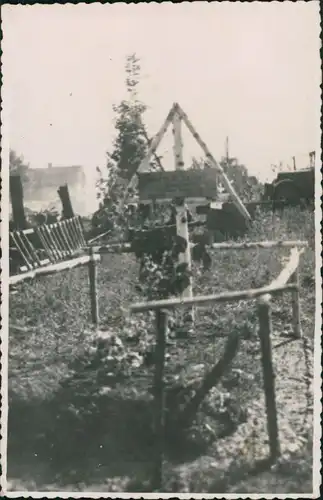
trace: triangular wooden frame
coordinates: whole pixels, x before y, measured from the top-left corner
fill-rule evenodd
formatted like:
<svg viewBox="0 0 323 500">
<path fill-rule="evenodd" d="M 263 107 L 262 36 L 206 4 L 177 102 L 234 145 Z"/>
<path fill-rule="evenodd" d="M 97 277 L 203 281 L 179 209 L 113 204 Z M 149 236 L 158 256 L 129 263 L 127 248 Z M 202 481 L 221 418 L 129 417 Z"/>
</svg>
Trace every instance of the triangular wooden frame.
<svg viewBox="0 0 323 500">
<path fill-rule="evenodd" d="M 226 189 L 230 194 L 239 211 L 247 221 L 251 219 L 250 214 L 234 189 L 230 181 L 222 168 L 217 162 L 204 142 L 196 131 L 185 112 L 181 108 L 178 103 L 174 103 L 158 133 L 155 136 L 151 143 L 146 156 L 141 163 L 137 171 L 132 177 L 128 185 L 126 192 L 126 196 L 129 189 L 135 185 L 136 179 L 136 174 L 139 172 L 144 172 L 148 170 L 150 161 L 152 156 L 156 151 L 170 124 L 173 123 L 174 127 L 174 149 L 176 161 L 176 168 L 182 168 L 183 163 L 182 156 L 182 149 L 180 127 L 180 122 L 183 121 L 203 151 L 212 167 L 215 168 L 221 179 Z"/>
</svg>

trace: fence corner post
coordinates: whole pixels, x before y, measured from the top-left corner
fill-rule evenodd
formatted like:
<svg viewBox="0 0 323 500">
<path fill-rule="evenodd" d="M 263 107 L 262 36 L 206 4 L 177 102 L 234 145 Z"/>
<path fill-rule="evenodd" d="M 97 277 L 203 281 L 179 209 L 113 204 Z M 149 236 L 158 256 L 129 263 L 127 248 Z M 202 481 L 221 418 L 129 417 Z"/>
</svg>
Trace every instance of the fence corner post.
<svg viewBox="0 0 323 500">
<path fill-rule="evenodd" d="M 88 265 L 89 275 L 90 302 L 91 306 L 91 311 L 92 323 L 96 326 L 98 326 L 99 322 L 98 302 L 97 285 L 97 270 L 96 261 L 94 255 L 94 249 L 91 247 L 89 247 L 89 261 Z"/>
<path fill-rule="evenodd" d="M 259 334 L 261 349 L 261 358 L 263 373 L 263 383 L 264 387 L 268 434 L 270 450 L 270 459 L 274 460 L 280 456 L 280 449 L 277 414 L 275 391 L 275 376 L 272 359 L 271 332 L 271 315 L 270 296 L 261 296 L 258 301 Z"/>
<path fill-rule="evenodd" d="M 153 389 L 154 395 L 154 430 L 156 446 L 155 448 L 156 452 L 153 466 L 152 483 L 152 491 L 160 491 L 162 487 L 163 477 L 164 442 L 165 436 L 164 421 L 165 417 L 164 413 L 165 409 L 164 376 L 165 352 L 166 346 L 166 336 L 168 313 L 163 310 L 156 310 L 156 335 L 155 362 L 154 385 Z"/>
<path fill-rule="evenodd" d="M 290 282 L 296 285 L 297 288 L 291 292 L 292 300 L 292 321 L 293 331 L 294 337 L 299 339 L 302 338 L 302 333 L 300 315 L 299 289 L 299 270 L 298 267 L 292 275 L 291 274 Z"/>
</svg>

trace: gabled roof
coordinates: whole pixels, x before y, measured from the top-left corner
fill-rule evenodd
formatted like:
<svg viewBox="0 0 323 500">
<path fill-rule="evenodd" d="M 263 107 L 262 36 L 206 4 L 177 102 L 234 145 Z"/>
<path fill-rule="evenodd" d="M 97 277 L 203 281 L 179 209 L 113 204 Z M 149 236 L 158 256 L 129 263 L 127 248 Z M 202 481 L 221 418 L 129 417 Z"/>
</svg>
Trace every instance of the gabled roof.
<svg viewBox="0 0 323 500">
<path fill-rule="evenodd" d="M 82 183 L 85 179 L 84 170 L 82 166 L 73 166 L 67 167 L 61 166 L 57 167 L 53 166 L 53 167 L 34 169 L 28 169 L 26 178 L 23 182 L 25 189 L 39 189 L 45 187 L 55 187 L 57 188 L 62 185 L 67 184 L 72 187 L 75 184 Z"/>
</svg>

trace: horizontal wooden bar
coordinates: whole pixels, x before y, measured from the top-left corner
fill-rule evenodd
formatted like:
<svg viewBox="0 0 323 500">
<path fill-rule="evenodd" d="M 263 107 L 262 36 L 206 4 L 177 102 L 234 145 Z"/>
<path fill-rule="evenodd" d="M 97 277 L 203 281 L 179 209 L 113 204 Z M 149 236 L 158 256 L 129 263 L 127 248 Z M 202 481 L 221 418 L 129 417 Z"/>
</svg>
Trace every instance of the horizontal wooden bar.
<svg viewBox="0 0 323 500">
<path fill-rule="evenodd" d="M 91 258 L 87 255 L 69 260 L 57 263 L 44 267 L 29 271 L 23 274 L 11 276 L 9 278 L 9 285 L 13 285 L 23 281 L 27 279 L 32 279 L 40 275 L 48 275 L 65 270 L 74 268 L 88 263 Z M 95 254 L 93 257 L 95 261 L 100 261 L 100 255 Z"/>
<path fill-rule="evenodd" d="M 104 244 L 96 246 L 94 246 L 90 245 L 89 247 L 93 248 L 94 252 L 99 254 L 110 253 L 128 253 L 132 251 L 132 247 L 130 243 L 116 243 L 112 244 Z"/>
<path fill-rule="evenodd" d="M 34 232 L 34 228 L 29 228 L 21 231 L 26 235 L 31 234 Z"/>
<path fill-rule="evenodd" d="M 290 240 L 292 241 L 285 240 L 287 241 L 266 241 L 254 242 L 232 243 L 215 243 L 210 246 L 210 248 L 218 250 L 233 249 L 239 250 L 240 249 L 267 248 L 286 248 L 301 247 L 305 247 L 309 246 L 307 241 Z"/>
<path fill-rule="evenodd" d="M 170 203 L 172 202 L 174 198 L 169 197 L 163 198 L 156 198 L 152 199 L 145 197 L 141 197 L 139 203 L 141 204 L 145 204 L 149 205 L 152 203 L 162 204 L 165 203 Z M 203 204 L 207 205 L 208 203 L 216 201 L 210 199 L 206 197 L 185 197 L 185 203 L 188 204 Z"/>
<path fill-rule="evenodd" d="M 291 291 L 297 289 L 296 285 L 273 286 L 268 286 L 257 289 L 252 289 L 240 291 L 225 292 L 218 294 L 188 298 L 176 298 L 159 300 L 140 303 L 136 303 L 130 306 L 130 312 L 134 313 L 165 308 L 182 307 L 192 305 L 201 305 L 218 302 L 226 302 L 253 299 L 266 294 L 277 294 L 286 291 Z"/>
<path fill-rule="evenodd" d="M 90 244 L 105 236 L 111 232 L 111 230 L 109 230 L 105 232 L 89 240 L 88 239 L 88 244 Z"/>
<path fill-rule="evenodd" d="M 46 259 L 40 260 L 40 265 L 42 266 L 46 265 L 50 263 L 50 261 L 47 257 Z"/>
</svg>

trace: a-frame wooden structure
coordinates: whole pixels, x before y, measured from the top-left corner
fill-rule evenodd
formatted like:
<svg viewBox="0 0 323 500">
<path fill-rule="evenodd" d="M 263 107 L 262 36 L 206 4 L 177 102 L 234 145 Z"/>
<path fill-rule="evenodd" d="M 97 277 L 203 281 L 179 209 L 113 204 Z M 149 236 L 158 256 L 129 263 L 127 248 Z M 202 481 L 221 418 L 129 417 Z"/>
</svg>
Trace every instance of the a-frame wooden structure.
<svg viewBox="0 0 323 500">
<path fill-rule="evenodd" d="M 124 201 L 125 202 L 129 189 L 133 188 L 136 183 L 136 178 L 138 173 L 149 172 L 149 165 L 151 158 L 155 153 L 170 124 L 173 123 L 174 141 L 175 170 L 183 170 L 184 166 L 183 157 L 183 149 L 181 129 L 182 121 L 186 126 L 202 149 L 211 167 L 214 168 L 221 179 L 226 189 L 231 196 L 232 200 L 243 217 L 248 221 L 251 219 L 250 214 L 234 189 L 230 181 L 221 167 L 216 161 L 205 143 L 198 134 L 187 116 L 178 103 L 174 103 L 165 121 L 151 143 L 146 156 L 140 165 L 137 171 L 130 180 L 125 194 Z"/>
</svg>

